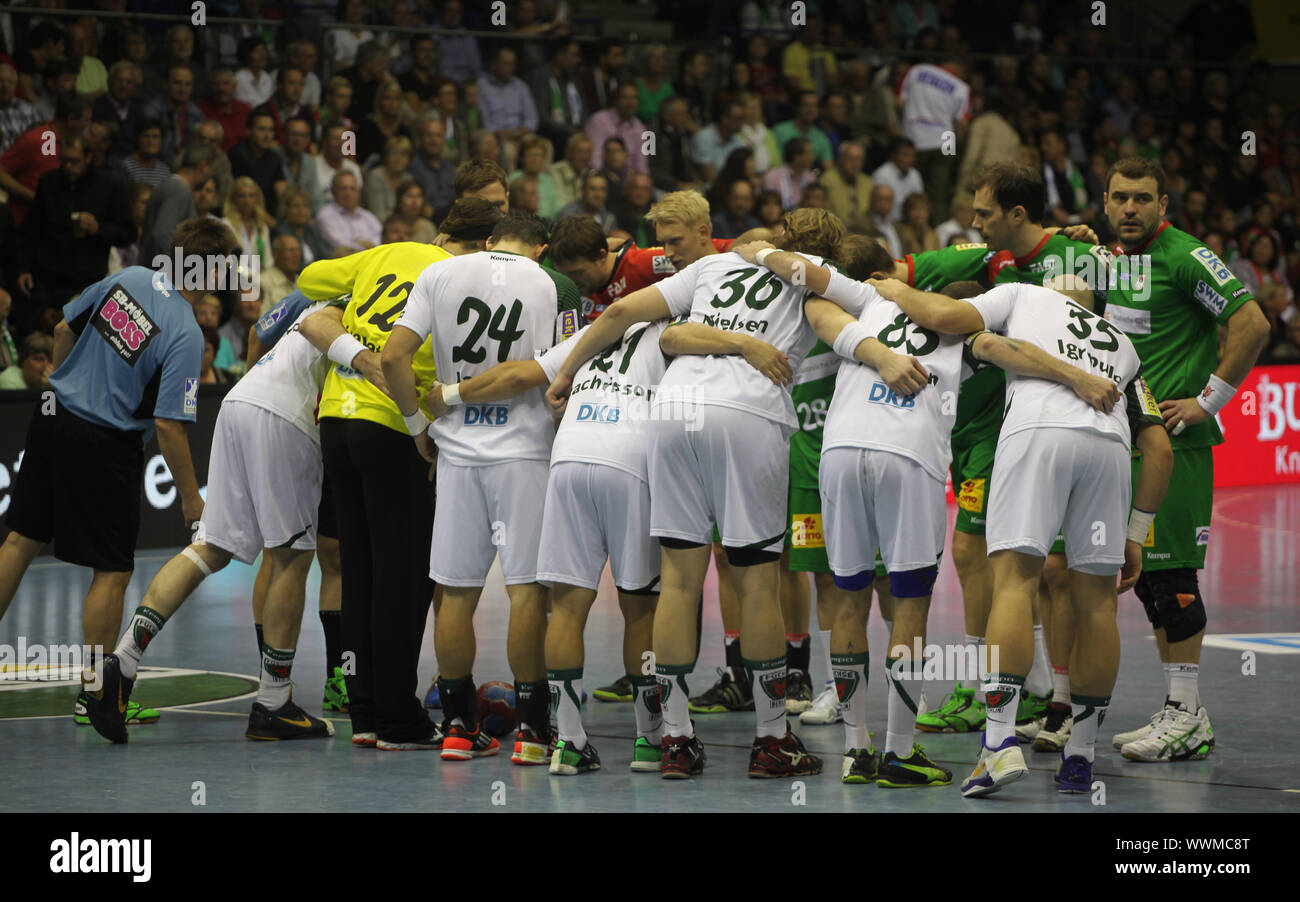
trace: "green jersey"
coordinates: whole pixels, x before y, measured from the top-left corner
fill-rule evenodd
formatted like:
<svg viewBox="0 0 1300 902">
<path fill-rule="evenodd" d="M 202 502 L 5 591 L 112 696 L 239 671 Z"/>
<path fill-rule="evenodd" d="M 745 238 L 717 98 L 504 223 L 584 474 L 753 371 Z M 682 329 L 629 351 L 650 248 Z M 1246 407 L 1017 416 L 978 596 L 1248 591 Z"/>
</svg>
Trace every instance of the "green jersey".
<svg viewBox="0 0 1300 902">
<path fill-rule="evenodd" d="M 790 485 L 797 488 L 818 489 L 819 462 L 822 448 L 824 422 L 835 387 L 836 377 L 841 359 L 830 347 L 819 339 L 809 352 L 794 376 L 791 393 L 800 427 L 792 436 L 790 443 Z"/>
<path fill-rule="evenodd" d="M 1208 246 L 1166 222 L 1143 247 L 1117 251 L 1115 283 L 1109 292 L 1105 317 L 1129 335 L 1141 359 L 1144 377 L 1157 400 L 1173 400 L 1199 395 L 1218 364 L 1218 329 L 1253 296 Z M 1222 434 L 1214 417 L 1200 424 L 1188 427 L 1178 436 L 1169 436 L 1174 450 L 1210 447 L 1222 443 Z"/>
<path fill-rule="evenodd" d="M 903 261 L 907 267 L 907 284 L 922 291 L 937 292 L 948 284 L 958 281 L 975 281 L 986 287 L 991 287 L 993 279 L 989 266 L 994 255 L 985 244 L 958 244 L 936 250 L 906 255 Z"/>
</svg>

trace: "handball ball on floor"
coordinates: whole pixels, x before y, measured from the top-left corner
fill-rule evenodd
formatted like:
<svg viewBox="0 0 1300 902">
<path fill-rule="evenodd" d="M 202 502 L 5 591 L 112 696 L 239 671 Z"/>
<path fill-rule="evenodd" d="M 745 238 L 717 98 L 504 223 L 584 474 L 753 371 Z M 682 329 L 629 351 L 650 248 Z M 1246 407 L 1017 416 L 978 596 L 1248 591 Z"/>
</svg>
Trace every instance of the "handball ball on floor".
<svg viewBox="0 0 1300 902">
<path fill-rule="evenodd" d="M 477 693 L 478 704 L 477 711 L 478 720 L 484 730 L 491 736 L 500 737 L 514 729 L 516 722 L 516 693 L 512 683 L 501 681 L 490 681 L 480 686 Z"/>
</svg>

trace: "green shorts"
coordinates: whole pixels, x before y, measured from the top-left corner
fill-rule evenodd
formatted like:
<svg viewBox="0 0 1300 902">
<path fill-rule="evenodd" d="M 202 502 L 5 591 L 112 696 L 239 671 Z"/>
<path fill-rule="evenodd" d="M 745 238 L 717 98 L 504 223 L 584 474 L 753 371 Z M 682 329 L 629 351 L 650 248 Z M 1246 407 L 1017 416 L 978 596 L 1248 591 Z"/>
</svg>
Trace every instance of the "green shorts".
<svg viewBox="0 0 1300 902">
<path fill-rule="evenodd" d="M 888 578 L 888 572 L 883 563 L 879 550 L 876 552 L 875 565 L 875 578 Z"/>
<path fill-rule="evenodd" d="M 994 435 L 969 447 L 961 448 L 953 445 L 953 457 L 950 469 L 954 492 L 959 506 L 954 529 L 964 533 L 983 536 L 985 532 L 989 495 L 989 484 L 992 472 L 998 437 Z"/>
<path fill-rule="evenodd" d="M 1209 540 L 1213 495 L 1213 462 L 1212 447 L 1174 451 L 1174 464 L 1167 494 L 1144 544 L 1143 570 L 1160 570 L 1180 568 L 1203 569 Z M 1134 457 L 1132 465 L 1132 473 L 1135 488 L 1139 470 L 1140 457 Z"/>
<path fill-rule="evenodd" d="M 792 485 L 789 489 L 788 499 L 789 525 L 786 537 L 786 545 L 790 550 L 790 572 L 830 573 L 822 520 L 820 492 L 816 489 L 799 488 Z"/>
</svg>

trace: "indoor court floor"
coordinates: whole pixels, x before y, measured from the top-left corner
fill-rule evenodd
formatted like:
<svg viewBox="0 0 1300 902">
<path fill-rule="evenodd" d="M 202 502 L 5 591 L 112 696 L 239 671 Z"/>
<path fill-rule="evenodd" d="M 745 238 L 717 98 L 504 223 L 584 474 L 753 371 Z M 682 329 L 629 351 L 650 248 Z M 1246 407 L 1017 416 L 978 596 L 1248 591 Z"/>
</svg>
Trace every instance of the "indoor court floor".
<svg viewBox="0 0 1300 902">
<path fill-rule="evenodd" d="M 1211 616 L 1199 685 L 1217 737 L 1217 750 L 1203 762 L 1144 764 L 1125 761 L 1109 745 L 1111 734 L 1141 725 L 1163 700 L 1162 674 L 1145 616 L 1131 592 L 1119 600 L 1122 664 L 1112 706 L 1102 729 L 1094 778 L 1105 786 L 1093 795 L 1061 796 L 1051 781 L 1057 759 L 1025 750 L 1031 775 L 987 800 L 963 800 L 956 787 L 972 768 L 980 739 L 974 735 L 917 735 L 929 755 L 953 772 L 953 786 L 903 792 L 839 782 L 842 726 L 794 726 L 810 750 L 826 757 L 824 774 L 799 781 L 757 781 L 745 776 L 754 718 L 750 713 L 697 716 L 695 725 L 709 755 L 705 773 L 688 781 L 672 782 L 627 770 L 635 735 L 632 705 L 586 702 L 583 718 L 605 768 L 579 777 L 551 777 L 544 767 L 512 767 L 506 743 L 498 757 L 445 764 L 436 753 L 388 753 L 352 748 L 347 718 L 336 716 L 333 739 L 280 743 L 249 742 L 243 733 L 259 666 L 249 601 L 255 569 L 234 564 L 207 581 L 152 644 L 143 664 L 158 669 L 137 684 L 134 699 L 165 709 L 158 724 L 132 727 L 130 745 L 114 746 L 70 718 L 76 686 L 0 680 L 0 811 L 194 811 L 200 795 L 207 811 L 828 811 L 1300 812 L 1300 767 L 1293 740 L 1300 731 L 1300 710 L 1291 694 L 1300 675 L 1300 485 L 1217 490 L 1211 541 L 1201 587 Z M 79 642 L 81 602 L 90 574 L 46 557 L 35 562 L 0 628 L 0 645 Z M 587 629 L 586 690 L 618 676 L 621 621 L 607 575 Z M 505 660 L 506 601 L 499 573 L 494 573 L 479 608 L 476 682 L 511 679 Z M 313 571 L 294 674 L 296 701 L 318 714 L 323 681 L 323 639 L 316 613 L 318 571 Z M 958 584 L 950 561 L 944 561 L 932 606 L 929 643 L 960 642 L 964 633 Z M 712 684 L 723 657 L 713 571 L 705 590 L 703 646 L 690 688 L 697 693 Z M 868 723 L 880 749 L 885 731 L 884 636 L 879 616 L 872 612 Z M 128 616 L 169 553 L 141 552 L 124 608 Z M 431 621 L 423 642 L 419 691 L 424 692 L 435 669 Z M 813 647 L 814 692 L 824 680 L 821 649 Z M 926 690 L 933 707 L 949 687 L 942 682 Z"/>
</svg>

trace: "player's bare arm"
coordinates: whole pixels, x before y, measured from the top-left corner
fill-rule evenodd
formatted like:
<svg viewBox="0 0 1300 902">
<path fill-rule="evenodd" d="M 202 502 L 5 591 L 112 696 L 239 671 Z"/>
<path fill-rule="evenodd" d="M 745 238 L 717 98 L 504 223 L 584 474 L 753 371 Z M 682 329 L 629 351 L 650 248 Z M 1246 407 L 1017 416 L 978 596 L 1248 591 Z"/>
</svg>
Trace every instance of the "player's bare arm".
<svg viewBox="0 0 1300 902">
<path fill-rule="evenodd" d="M 1267 320 L 1256 302 L 1252 300 L 1240 307 L 1227 321 L 1227 333 L 1221 359 L 1217 370 L 1209 376 L 1205 392 L 1199 397 L 1160 401 L 1159 407 L 1167 429 L 1174 435 L 1180 434 L 1183 429 L 1210 419 L 1223 405 L 1249 373 L 1267 341 L 1269 329 Z"/>
<path fill-rule="evenodd" d="M 1062 227 L 1055 226 L 1043 229 L 1049 234 L 1061 233 L 1069 239 L 1095 245 L 1100 244 L 1099 238 L 1095 231 L 1088 225 L 1084 223 Z"/>
<path fill-rule="evenodd" d="M 303 320 L 300 330 L 305 338 L 318 350 L 337 362 L 339 354 L 334 348 L 334 342 L 349 335 L 342 325 L 343 308 L 335 306 L 322 309 Z M 379 355 L 363 347 L 358 350 L 359 343 L 349 346 L 353 357 L 346 365 L 361 372 L 366 379 L 387 395 L 389 390 L 381 365 Z"/>
<path fill-rule="evenodd" d="M 75 345 L 77 337 L 65 319 L 61 319 L 54 329 L 53 365 L 57 369 L 65 361 Z"/>
<path fill-rule="evenodd" d="M 1133 588 L 1140 576 L 1143 556 L 1143 542 L 1151 520 L 1163 503 L 1174 465 L 1174 459 L 1169 437 L 1163 429 L 1142 428 L 1137 437 L 1136 445 L 1142 456 L 1133 496 L 1133 512 L 1130 517 L 1129 534 L 1125 544 L 1125 562 L 1121 571 L 1120 593 Z"/>
<path fill-rule="evenodd" d="M 573 376 L 584 363 L 619 340 L 629 327 L 637 323 L 667 318 L 672 314 L 663 296 L 656 286 L 652 285 L 637 291 L 608 307 L 605 312 L 583 331 L 572 352 L 547 390 L 547 400 L 553 411 L 560 411 L 566 402 L 572 383 Z"/>
<path fill-rule="evenodd" d="M 929 373 L 915 357 L 897 354 L 875 338 L 868 336 L 857 343 L 853 350 L 853 359 L 875 369 L 892 391 L 901 396 L 911 396 L 927 384 Z M 805 305 L 805 315 L 814 331 L 822 341 L 839 351 L 838 342 L 844 330 L 858 321 L 834 302 L 821 298 L 810 298 Z"/>
<path fill-rule="evenodd" d="M 830 281 L 831 271 L 828 267 L 813 264 L 803 255 L 774 248 L 768 241 L 756 241 L 741 247 L 733 247 L 733 250 L 748 262 L 765 266 L 783 280 L 792 284 L 803 285 L 816 294 L 824 294 Z M 760 261 L 759 253 L 766 250 L 772 251 L 763 255 Z"/>
<path fill-rule="evenodd" d="M 794 376 L 786 355 L 772 345 L 745 334 L 725 331 L 701 323 L 683 322 L 676 324 L 665 330 L 660 340 L 661 351 L 668 356 L 697 355 L 741 355 L 752 366 L 777 385 L 789 384 Z"/>
<path fill-rule="evenodd" d="M 204 503 L 200 495 L 187 436 L 186 423 L 172 419 L 156 418 L 157 438 L 159 446 L 181 498 L 183 515 L 187 530 L 202 517 Z"/>
<path fill-rule="evenodd" d="M 1112 380 L 1093 374 L 1056 358 L 1031 343 L 982 331 L 970 346 L 976 358 L 1018 375 L 1044 379 L 1065 385 L 1092 407 L 1104 413 L 1109 413 L 1122 395 Z"/>
<path fill-rule="evenodd" d="M 909 286 L 899 279 L 870 279 L 867 283 L 875 287 L 882 297 L 895 302 L 915 324 L 946 334 L 968 334 L 985 329 L 983 318 L 973 305 L 964 300 L 953 299 L 941 294 L 920 291 Z"/>
<path fill-rule="evenodd" d="M 258 362 L 266 350 L 257 334 L 257 323 L 255 322 L 249 329 L 246 348 L 246 357 L 247 367 L 250 369 Z"/>
<path fill-rule="evenodd" d="M 395 326 L 382 352 L 381 365 L 384 377 L 387 381 L 390 395 L 404 417 L 413 417 L 418 411 L 419 399 L 417 381 L 412 365 L 412 359 L 424 339 L 415 332 L 399 323 Z"/>
<path fill-rule="evenodd" d="M 516 397 L 529 390 L 546 384 L 545 372 L 539 363 L 534 360 L 506 361 L 495 365 L 482 374 L 465 379 L 458 384 L 460 403 L 482 403 L 506 400 Z M 426 397 L 426 405 L 436 418 L 442 416 L 454 406 L 448 404 L 445 394 L 446 386 L 436 382 Z"/>
</svg>

